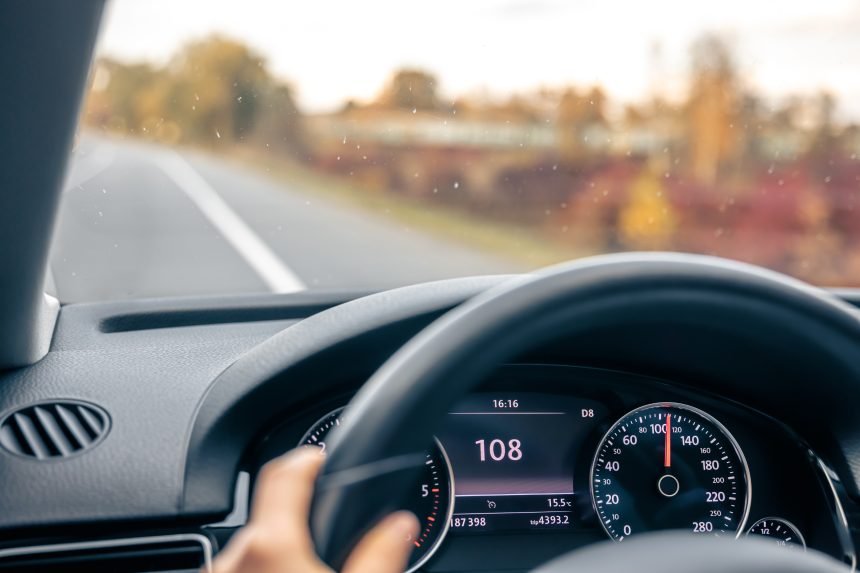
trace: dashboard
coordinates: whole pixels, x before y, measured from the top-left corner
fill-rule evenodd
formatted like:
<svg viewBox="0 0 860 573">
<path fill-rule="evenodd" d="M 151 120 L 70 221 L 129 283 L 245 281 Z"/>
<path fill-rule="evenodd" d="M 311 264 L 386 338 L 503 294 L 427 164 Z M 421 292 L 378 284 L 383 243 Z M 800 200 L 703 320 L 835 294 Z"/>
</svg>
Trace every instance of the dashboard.
<svg viewBox="0 0 860 573">
<path fill-rule="evenodd" d="M 409 570 L 429 572 L 527 570 L 569 550 L 607 539 L 619 542 L 640 532 L 679 528 L 698 535 L 762 536 L 791 551 L 812 548 L 851 562 L 853 558 L 844 538 L 834 486 L 814 453 L 791 430 L 764 414 L 687 385 L 617 371 L 561 365 L 521 364 L 504 366 L 475 392 L 465 395 L 440 423 L 405 508 L 413 511 L 422 523 Z M 255 468 L 298 445 L 325 448 L 328 435 L 350 412 L 344 409 L 349 393 L 308 406 L 268 434 L 255 456 Z"/>
<path fill-rule="evenodd" d="M 416 434 L 436 437 L 425 444 L 429 471 L 415 476 L 408 505 L 425 523 L 413 554 L 412 570 L 429 572 L 529 571 L 555 557 L 596 543 L 621 544 L 645 531 L 667 527 L 686 529 L 693 535 L 736 537 L 761 534 L 789 550 L 816 550 L 853 565 L 860 520 L 860 449 L 856 429 L 856 374 L 843 365 L 860 363 L 849 344 L 815 345 L 820 336 L 795 337 L 778 330 L 729 331 L 668 323 L 662 313 L 657 320 L 556 338 L 511 358 L 446 412 L 414 424 Z M 298 445 L 326 443 L 327 430 L 351 416 L 346 406 L 375 371 L 410 339 L 450 309 L 500 283 L 504 278 L 473 278 L 421 285 L 348 300 L 314 294 L 231 301 L 159 301 L 63 307 L 50 354 L 34 366 L 0 374 L 0 413 L 63 399 L 96 406 L 109 416 L 108 435 L 88 450 L 59 459 L 36 460 L 2 451 L 0 501 L 0 570 L 46 570 L 47 551 L 73 551 L 50 558 L 77 566 L 88 558 L 86 570 L 126 571 L 107 559 L 126 558 L 139 571 L 142 554 L 167 563 L 150 571 L 196 569 L 215 556 L 245 522 L 256 475 L 264 464 Z M 730 322 L 748 330 L 750 323 L 732 316 Z M 842 357 L 838 367 L 821 355 Z"/>
</svg>

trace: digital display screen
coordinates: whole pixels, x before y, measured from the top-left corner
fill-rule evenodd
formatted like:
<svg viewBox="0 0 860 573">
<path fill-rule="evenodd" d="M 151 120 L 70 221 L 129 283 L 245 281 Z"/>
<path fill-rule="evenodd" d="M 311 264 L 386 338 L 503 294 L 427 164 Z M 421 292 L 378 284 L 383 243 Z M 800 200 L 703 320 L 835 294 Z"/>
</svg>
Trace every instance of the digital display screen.
<svg viewBox="0 0 860 573">
<path fill-rule="evenodd" d="M 579 489 L 587 494 L 588 484 L 574 484 L 575 465 L 580 456 L 580 446 L 602 415 L 601 405 L 593 401 L 535 393 L 482 393 L 469 395 L 450 412 L 438 437 L 450 458 L 455 484 L 455 500 L 451 531 L 484 531 L 569 528 L 574 524 L 574 497 Z"/>
</svg>

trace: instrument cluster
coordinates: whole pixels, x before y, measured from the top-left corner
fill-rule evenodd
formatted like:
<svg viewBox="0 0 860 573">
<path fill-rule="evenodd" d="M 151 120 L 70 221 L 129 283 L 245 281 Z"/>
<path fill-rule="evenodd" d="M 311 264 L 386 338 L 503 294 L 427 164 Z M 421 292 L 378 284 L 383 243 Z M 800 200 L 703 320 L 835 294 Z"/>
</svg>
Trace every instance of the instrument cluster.
<svg viewBox="0 0 860 573">
<path fill-rule="evenodd" d="M 621 373 L 573 367 L 520 365 L 506 367 L 486 386 L 464 397 L 448 414 L 427 451 L 425 465 L 404 507 L 414 512 L 422 524 L 410 564 L 410 571 L 491 570 L 504 566 L 529 568 L 560 553 L 606 538 L 620 542 L 628 537 L 659 530 L 686 530 L 693 536 L 762 536 L 789 550 L 806 550 L 807 546 L 851 560 L 854 548 L 844 546 L 836 517 L 839 500 L 816 458 L 790 430 L 762 414 L 676 384 Z M 281 451 L 297 444 L 325 449 L 326 438 L 350 412 L 341 406 L 325 413 L 290 444 L 285 442 L 296 427 L 289 424 L 271 444 L 281 444 Z M 279 454 L 275 445 L 267 457 Z"/>
</svg>

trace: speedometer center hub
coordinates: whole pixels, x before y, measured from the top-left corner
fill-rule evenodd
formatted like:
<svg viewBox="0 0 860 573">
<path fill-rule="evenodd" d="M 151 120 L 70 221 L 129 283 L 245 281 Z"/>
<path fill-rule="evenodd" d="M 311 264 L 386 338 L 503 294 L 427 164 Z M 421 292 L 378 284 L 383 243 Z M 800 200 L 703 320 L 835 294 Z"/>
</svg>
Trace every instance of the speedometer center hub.
<svg viewBox="0 0 860 573">
<path fill-rule="evenodd" d="M 660 477 L 657 484 L 658 490 L 664 497 L 674 497 L 680 491 L 680 484 L 677 478 L 670 474 L 667 474 Z"/>
</svg>

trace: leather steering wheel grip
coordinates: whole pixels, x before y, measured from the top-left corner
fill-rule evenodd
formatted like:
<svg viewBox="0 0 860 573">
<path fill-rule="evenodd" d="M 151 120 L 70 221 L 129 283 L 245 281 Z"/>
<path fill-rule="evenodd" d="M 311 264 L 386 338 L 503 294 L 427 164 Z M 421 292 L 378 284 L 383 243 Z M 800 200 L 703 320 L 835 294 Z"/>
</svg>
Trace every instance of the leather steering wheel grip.
<svg viewBox="0 0 860 573">
<path fill-rule="evenodd" d="M 821 378 L 844 384 L 860 382 L 860 321 L 855 310 L 824 291 L 788 277 L 750 265 L 704 256 L 658 253 L 631 253 L 588 258 L 512 279 L 477 296 L 439 318 L 399 349 L 364 385 L 348 406 L 349 415 L 329 439 L 327 461 L 317 485 L 310 525 L 320 557 L 338 569 L 363 533 L 383 516 L 398 507 L 438 424 L 455 401 L 490 375 L 501 364 L 548 343 L 563 340 L 574 347 L 600 332 L 629 333 L 626 348 L 616 352 L 622 356 L 659 338 L 653 327 L 696 332 L 720 332 L 716 339 L 754 349 L 754 356 L 773 356 L 774 350 L 797 371 L 813 364 L 828 375 Z M 852 400 L 829 404 L 831 415 L 844 419 L 846 431 L 859 431 L 854 416 L 857 404 Z M 661 357 L 668 364 L 682 360 L 675 353 Z M 630 344 L 630 331 L 640 337 Z"/>
<path fill-rule="evenodd" d="M 587 572 L 614 573 L 648 572 L 677 573 L 847 573 L 850 568 L 818 552 L 782 547 L 762 539 L 734 539 L 697 536 L 687 532 L 661 532 L 634 536 L 621 543 L 605 542 L 567 554 L 536 569 L 532 573 L 583 573 Z"/>
</svg>

